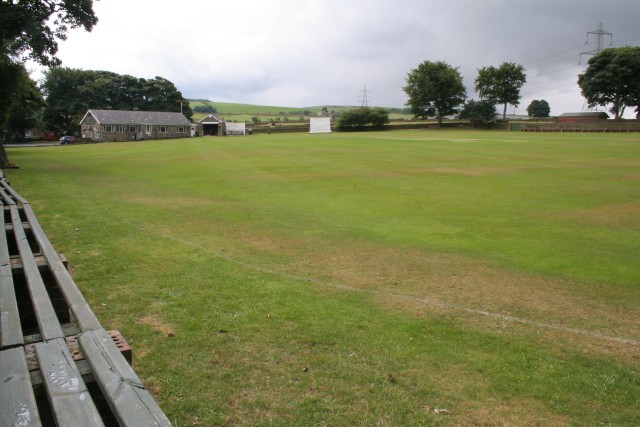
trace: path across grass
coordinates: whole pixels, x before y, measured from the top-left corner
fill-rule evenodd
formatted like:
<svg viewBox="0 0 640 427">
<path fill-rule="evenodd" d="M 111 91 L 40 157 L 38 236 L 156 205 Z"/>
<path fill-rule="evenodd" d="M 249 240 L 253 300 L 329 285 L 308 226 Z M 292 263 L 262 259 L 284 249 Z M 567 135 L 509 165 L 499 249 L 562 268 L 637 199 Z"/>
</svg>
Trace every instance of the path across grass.
<svg viewBox="0 0 640 427">
<path fill-rule="evenodd" d="M 317 135 L 291 134 L 9 149 L 10 159 L 22 168 L 6 172 L 14 187 L 30 201 L 54 246 L 68 257 L 77 282 L 104 324 L 121 330 L 134 349 L 136 370 L 153 389 L 166 413 L 179 425 L 276 425 L 589 424 L 634 424 L 640 416 L 640 138 L 633 134 L 537 134 L 461 131 L 396 131 L 390 132 Z"/>
</svg>

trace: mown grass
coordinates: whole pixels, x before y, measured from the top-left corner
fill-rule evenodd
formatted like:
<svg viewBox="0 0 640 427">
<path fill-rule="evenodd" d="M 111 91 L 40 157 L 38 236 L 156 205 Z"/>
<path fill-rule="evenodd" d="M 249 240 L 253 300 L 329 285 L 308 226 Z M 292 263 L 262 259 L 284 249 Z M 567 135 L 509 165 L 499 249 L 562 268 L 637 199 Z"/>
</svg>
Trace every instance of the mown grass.
<svg viewBox="0 0 640 427">
<path fill-rule="evenodd" d="M 134 350 L 134 365 L 176 425 L 312 425 L 631 424 L 640 419 L 640 201 L 640 138 L 636 135 L 402 131 L 394 132 L 318 135 L 292 134 L 40 148 L 9 149 L 9 155 L 22 169 L 6 172 L 15 188 L 30 201 L 55 246 L 69 258 L 75 279 L 104 324 L 121 330 Z"/>
</svg>

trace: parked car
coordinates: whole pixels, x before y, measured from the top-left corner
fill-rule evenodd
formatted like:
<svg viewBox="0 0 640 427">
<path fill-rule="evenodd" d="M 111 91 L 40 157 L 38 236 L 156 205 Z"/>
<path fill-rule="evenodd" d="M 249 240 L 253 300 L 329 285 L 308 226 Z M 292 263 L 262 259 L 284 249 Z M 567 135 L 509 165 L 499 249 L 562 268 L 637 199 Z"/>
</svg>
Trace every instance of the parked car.
<svg viewBox="0 0 640 427">
<path fill-rule="evenodd" d="M 59 141 L 60 143 L 60 145 L 66 145 L 73 142 L 76 139 L 72 136 L 64 135 L 66 136 L 61 137 Z"/>
</svg>

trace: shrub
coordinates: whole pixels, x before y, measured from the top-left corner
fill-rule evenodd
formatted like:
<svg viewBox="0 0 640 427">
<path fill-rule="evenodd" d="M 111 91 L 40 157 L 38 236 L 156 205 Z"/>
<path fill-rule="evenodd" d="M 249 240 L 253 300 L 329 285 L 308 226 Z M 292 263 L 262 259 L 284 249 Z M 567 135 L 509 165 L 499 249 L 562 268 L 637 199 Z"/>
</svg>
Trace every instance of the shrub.
<svg viewBox="0 0 640 427">
<path fill-rule="evenodd" d="M 341 131 L 354 130 L 361 130 L 369 125 L 373 127 L 378 128 L 389 122 L 389 111 L 383 108 L 377 107 L 372 108 L 364 107 L 354 109 L 345 111 L 341 114 L 337 124 L 337 130 Z"/>
<path fill-rule="evenodd" d="M 202 113 L 209 113 L 213 114 L 218 112 L 216 107 L 212 105 L 198 105 L 193 108 L 194 113 L 195 112 Z"/>
</svg>

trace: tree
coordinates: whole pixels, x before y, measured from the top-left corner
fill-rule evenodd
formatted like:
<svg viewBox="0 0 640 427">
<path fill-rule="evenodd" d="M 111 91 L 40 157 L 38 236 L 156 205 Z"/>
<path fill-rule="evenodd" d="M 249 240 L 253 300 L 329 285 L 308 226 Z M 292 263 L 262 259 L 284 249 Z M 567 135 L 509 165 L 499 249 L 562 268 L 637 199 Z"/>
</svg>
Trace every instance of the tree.
<svg viewBox="0 0 640 427">
<path fill-rule="evenodd" d="M 42 65 L 49 66 L 59 65 L 61 61 L 55 56 L 58 50 L 58 40 L 66 40 L 67 30 L 81 27 L 90 32 L 98 20 L 93 11 L 93 2 L 89 0 L 2 0 L 0 4 L 0 54 L 13 58 L 31 59 Z"/>
<path fill-rule="evenodd" d="M 371 108 L 367 107 L 362 107 L 344 111 L 341 115 L 337 123 L 337 129 L 341 131 L 350 130 L 361 130 L 367 126 L 370 126 L 379 128 L 389 122 L 389 113 L 386 109 L 378 107 Z"/>
<path fill-rule="evenodd" d="M 44 105 L 44 100 L 34 81 L 30 77 L 23 64 L 10 62 L 5 58 L 0 57 L 0 80 L 6 84 L 0 85 L 0 125 L 0 135 L 3 135 L 5 130 L 17 136 L 21 140 L 28 128 L 33 127 Z M 9 165 L 4 150 L 0 150 L 0 155 L 6 158 L 0 158 L 0 164 Z"/>
<path fill-rule="evenodd" d="M 460 72 L 445 62 L 441 61 L 434 62 L 425 61 L 409 72 L 406 80 L 407 84 L 403 89 L 410 99 L 407 103 L 413 115 L 418 118 L 436 117 L 440 126 L 444 115 L 454 114 L 458 111 L 457 107 L 463 103 L 466 97 L 466 92 Z"/>
<path fill-rule="evenodd" d="M 503 119 L 506 119 L 507 104 L 518 106 L 521 97 L 520 92 L 521 87 L 526 83 L 526 76 L 524 68 L 519 64 L 505 62 L 497 68 L 492 66 L 483 67 L 478 70 L 478 75 L 475 81 L 475 89 L 478 93 L 481 99 L 504 105 L 503 112 Z"/>
<path fill-rule="evenodd" d="M 10 76 L 16 77 L 15 70 L 16 66 L 24 68 L 18 61 L 29 58 L 42 65 L 49 66 L 59 65 L 60 61 L 56 56 L 58 49 L 58 40 L 64 40 L 69 29 L 82 27 L 87 31 L 91 31 L 97 22 L 93 9 L 93 1 L 86 0 L 0 0 L 0 74 L 4 75 L 0 82 L 0 93 L 18 95 L 20 91 L 21 78 L 8 79 L 3 77 Z M 4 145 L 0 144 L 0 167 L 7 167 L 9 164 Z M 9 109 L 0 107 L 0 125 L 7 121 Z M 17 100 L 2 95 L 2 104 L 6 107 Z"/>
<path fill-rule="evenodd" d="M 496 118 L 496 112 L 495 105 L 492 101 L 482 100 L 478 101 L 472 100 L 468 100 L 465 104 L 460 114 L 460 119 L 464 120 L 468 120 L 472 123 L 481 124 L 486 124 L 495 122 Z"/>
<path fill-rule="evenodd" d="M 25 68 L 23 68 L 21 74 L 11 106 L 10 111 L 6 119 L 7 130 L 15 135 L 22 142 L 27 130 L 33 128 L 38 124 L 41 113 L 45 105 L 44 99 L 36 84 L 30 77 Z"/>
<path fill-rule="evenodd" d="M 193 114 L 188 102 L 170 81 L 160 77 L 148 80 L 106 71 L 83 70 L 60 67 L 55 67 L 45 73 L 45 78 L 42 86 L 47 99 L 47 106 L 44 113 L 44 119 L 49 127 L 62 130 L 67 133 L 73 133 L 77 128 L 79 122 L 89 108 L 98 109 L 128 110 L 165 111 L 175 112 L 182 111 L 187 118 L 191 118 Z"/>
<path fill-rule="evenodd" d="M 578 81 L 582 94 L 586 99 L 590 107 L 610 105 L 610 112 L 614 114 L 616 120 L 621 118 L 625 111 L 626 107 L 636 107 L 636 113 L 640 113 L 640 47 L 622 47 L 604 49 L 589 60 L 588 67 L 583 74 L 579 74 Z"/>
<path fill-rule="evenodd" d="M 82 117 L 91 104 L 97 100 L 97 95 L 85 85 L 96 75 L 79 69 L 61 68 L 56 67 L 46 71 L 42 86 L 47 102 L 43 117 L 48 128 L 60 130 L 66 133 L 73 133 Z M 100 105 L 95 108 L 106 108 Z"/>
<path fill-rule="evenodd" d="M 545 118 L 550 116 L 550 106 L 546 100 L 533 100 L 527 108 L 527 112 L 529 117 Z"/>
</svg>

